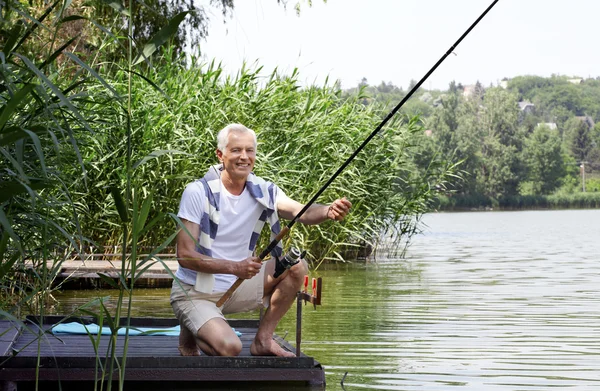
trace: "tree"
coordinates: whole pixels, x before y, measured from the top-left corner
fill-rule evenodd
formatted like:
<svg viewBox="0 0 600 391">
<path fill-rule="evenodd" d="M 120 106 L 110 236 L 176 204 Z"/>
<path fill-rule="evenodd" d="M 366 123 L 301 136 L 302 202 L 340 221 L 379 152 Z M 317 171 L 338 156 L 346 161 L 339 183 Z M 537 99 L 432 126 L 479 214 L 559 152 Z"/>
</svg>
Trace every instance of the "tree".
<svg viewBox="0 0 600 391">
<path fill-rule="evenodd" d="M 501 88 L 489 88 L 484 96 L 483 106 L 479 107 L 477 115 L 479 126 L 482 134 L 480 151 L 482 158 L 478 180 L 480 187 L 485 195 L 493 197 L 516 194 L 518 183 L 522 174 L 522 170 L 518 156 L 522 147 L 518 130 L 518 107 L 516 103 L 516 95 Z"/>
<path fill-rule="evenodd" d="M 567 151 L 579 162 L 586 161 L 594 146 L 592 138 L 592 133 L 587 122 L 579 118 L 570 118 L 565 124 L 565 129 L 563 139 Z"/>
<path fill-rule="evenodd" d="M 434 111 L 428 122 L 428 127 L 432 130 L 439 148 L 444 155 L 448 156 L 453 154 L 457 147 L 457 142 L 455 133 L 458 127 L 458 121 L 457 117 L 460 98 L 457 88 L 451 89 L 449 94 L 441 97 L 441 104 Z"/>
<path fill-rule="evenodd" d="M 553 130 L 545 126 L 538 126 L 530 136 L 525 139 L 523 154 L 523 159 L 526 169 L 526 180 L 525 185 L 520 186 L 522 194 L 549 194 L 560 186 L 562 178 L 566 175 L 564 158 L 562 153 L 561 138 L 557 129 Z"/>
<path fill-rule="evenodd" d="M 74 37 L 79 37 L 68 46 L 67 50 L 76 53 L 85 60 L 93 58 L 101 51 L 105 59 L 118 59 L 127 56 L 127 51 L 119 39 L 128 36 L 128 20 L 133 24 L 132 37 L 137 47 L 141 48 L 162 29 L 168 26 L 175 16 L 188 11 L 184 20 L 170 37 L 170 47 L 175 54 L 181 53 L 186 47 L 196 54 L 200 44 L 209 34 L 209 10 L 215 10 L 221 13 L 224 19 L 231 15 L 234 8 L 234 0 L 211 0 L 199 6 L 192 1 L 180 0 L 148 0 L 140 1 L 116 0 L 112 1 L 100 0 L 72 0 L 61 10 L 55 22 L 37 42 L 33 43 L 30 53 L 39 55 L 48 51 L 47 47 L 37 47 L 41 44 L 56 41 L 54 49 Z M 12 12 L 22 6 L 26 6 L 33 17 L 41 15 L 50 2 L 43 0 L 33 0 L 16 5 L 16 0 L 8 0 L 3 11 L 4 5 L 0 6 L 2 13 L 0 20 L 0 47 L 4 42 L 4 38 L 9 36 L 9 32 L 20 16 L 20 12 Z M 294 7 L 299 15 L 301 1 L 296 1 Z M 287 6 L 288 0 L 276 0 L 279 5 Z M 54 26 L 60 24 L 61 28 L 53 31 Z M 131 4 L 132 12 L 128 11 Z M 309 8 L 312 3 L 308 1 Z"/>
</svg>

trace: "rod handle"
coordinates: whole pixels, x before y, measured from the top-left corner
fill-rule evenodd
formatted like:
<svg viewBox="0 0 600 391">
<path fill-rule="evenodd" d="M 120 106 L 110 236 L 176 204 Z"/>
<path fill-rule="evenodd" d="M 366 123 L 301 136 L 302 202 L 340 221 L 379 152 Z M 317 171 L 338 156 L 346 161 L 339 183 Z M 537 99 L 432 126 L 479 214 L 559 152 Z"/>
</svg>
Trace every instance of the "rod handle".
<svg viewBox="0 0 600 391">
<path fill-rule="evenodd" d="M 217 307 L 221 307 L 232 295 L 242 283 L 245 280 L 241 278 L 238 278 L 234 283 L 225 293 L 217 302 L 216 305 Z"/>
</svg>

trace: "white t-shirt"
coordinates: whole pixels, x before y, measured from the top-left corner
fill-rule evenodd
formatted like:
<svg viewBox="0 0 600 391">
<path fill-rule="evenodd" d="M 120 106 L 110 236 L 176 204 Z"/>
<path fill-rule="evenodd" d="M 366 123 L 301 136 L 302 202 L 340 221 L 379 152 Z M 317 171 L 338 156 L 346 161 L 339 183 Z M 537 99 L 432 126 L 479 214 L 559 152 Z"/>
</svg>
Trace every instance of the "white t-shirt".
<svg viewBox="0 0 600 391">
<path fill-rule="evenodd" d="M 233 195 L 226 190 L 225 186 L 221 183 L 219 214 L 219 225 L 216 237 L 211 247 L 212 257 L 236 261 L 240 261 L 252 255 L 249 245 L 253 230 L 263 211 L 264 207 L 255 200 L 245 188 L 240 196 Z M 196 181 L 187 186 L 182 196 L 179 208 L 178 217 L 200 225 L 203 207 L 206 196 L 202 182 Z M 215 284 L 212 292 L 224 292 L 234 283 L 237 277 L 230 274 L 215 274 Z M 176 277 L 186 284 L 194 285 L 196 281 L 196 272 L 180 266 L 176 273 Z M 276 201 L 286 196 L 281 189 L 277 189 L 276 196 Z"/>
</svg>

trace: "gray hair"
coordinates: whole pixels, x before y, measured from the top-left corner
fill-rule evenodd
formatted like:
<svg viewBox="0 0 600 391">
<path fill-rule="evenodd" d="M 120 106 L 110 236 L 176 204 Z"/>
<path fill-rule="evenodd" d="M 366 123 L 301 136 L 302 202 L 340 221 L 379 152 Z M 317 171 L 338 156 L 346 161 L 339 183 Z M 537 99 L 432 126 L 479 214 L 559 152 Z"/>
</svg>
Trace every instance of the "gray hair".
<svg viewBox="0 0 600 391">
<path fill-rule="evenodd" d="M 230 124 L 225 127 L 221 130 L 219 132 L 217 136 L 217 149 L 224 152 L 227 145 L 228 139 L 230 132 L 245 133 L 251 133 L 254 139 L 254 144 L 256 148 L 257 144 L 257 140 L 256 133 L 252 130 L 243 125 L 234 123 L 235 124 Z"/>
</svg>

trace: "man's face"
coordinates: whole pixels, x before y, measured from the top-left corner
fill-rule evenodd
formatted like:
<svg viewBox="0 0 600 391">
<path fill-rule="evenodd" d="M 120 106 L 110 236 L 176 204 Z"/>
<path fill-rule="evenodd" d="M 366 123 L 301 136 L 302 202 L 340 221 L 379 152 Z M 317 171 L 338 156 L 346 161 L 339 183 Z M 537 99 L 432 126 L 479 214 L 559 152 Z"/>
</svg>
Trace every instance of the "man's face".
<svg viewBox="0 0 600 391">
<path fill-rule="evenodd" d="M 253 169 L 256 157 L 256 149 L 253 135 L 249 133 L 230 132 L 228 136 L 228 141 L 224 151 L 217 150 L 217 155 L 219 159 L 223 164 L 225 170 L 232 179 L 245 179 Z"/>
</svg>

